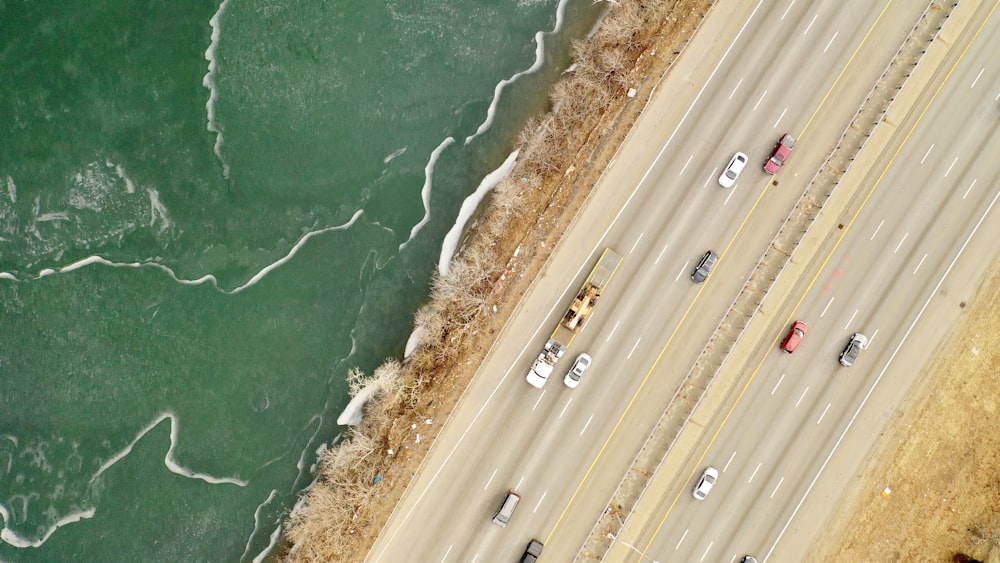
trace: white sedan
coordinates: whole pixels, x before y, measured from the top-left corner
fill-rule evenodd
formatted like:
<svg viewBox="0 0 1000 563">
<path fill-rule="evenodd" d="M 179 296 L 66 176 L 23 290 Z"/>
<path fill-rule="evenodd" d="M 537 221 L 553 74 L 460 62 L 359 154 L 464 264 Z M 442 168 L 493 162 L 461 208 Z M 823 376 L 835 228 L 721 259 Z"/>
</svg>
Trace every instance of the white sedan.
<svg viewBox="0 0 1000 563">
<path fill-rule="evenodd" d="M 576 388 L 585 372 L 591 363 L 592 359 L 587 353 L 582 353 L 576 360 L 564 379 L 564 384 L 570 388 Z"/>
<path fill-rule="evenodd" d="M 718 477 L 718 471 L 713 467 L 707 467 L 702 474 L 692 492 L 695 499 L 700 500 L 704 500 L 714 485 Z"/>
<path fill-rule="evenodd" d="M 737 152 L 732 158 L 722 173 L 718 180 L 720 185 L 725 188 L 731 188 L 735 183 L 738 177 L 744 168 L 748 160 L 747 156 L 743 153 Z"/>
</svg>

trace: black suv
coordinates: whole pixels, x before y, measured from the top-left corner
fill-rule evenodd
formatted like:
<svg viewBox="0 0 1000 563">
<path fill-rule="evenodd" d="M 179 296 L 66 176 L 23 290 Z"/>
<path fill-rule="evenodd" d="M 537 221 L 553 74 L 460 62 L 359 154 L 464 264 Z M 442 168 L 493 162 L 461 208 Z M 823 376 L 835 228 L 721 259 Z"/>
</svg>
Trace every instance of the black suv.
<svg viewBox="0 0 1000 563">
<path fill-rule="evenodd" d="M 717 254 L 712 251 L 707 251 L 702 257 L 692 274 L 691 278 L 696 284 L 705 281 L 717 262 L 719 258 Z"/>
<path fill-rule="evenodd" d="M 535 563 L 542 552 L 543 544 L 536 539 L 532 539 L 529 543 L 519 563 Z"/>
</svg>

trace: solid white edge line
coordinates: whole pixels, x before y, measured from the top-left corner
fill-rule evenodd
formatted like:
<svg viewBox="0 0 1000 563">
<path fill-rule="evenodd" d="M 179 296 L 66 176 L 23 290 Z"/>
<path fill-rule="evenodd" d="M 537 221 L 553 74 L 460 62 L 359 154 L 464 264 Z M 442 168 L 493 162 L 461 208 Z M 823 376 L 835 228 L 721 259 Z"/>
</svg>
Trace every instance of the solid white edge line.
<svg viewBox="0 0 1000 563">
<path fill-rule="evenodd" d="M 976 224 L 935 286 L 930 292 L 919 312 L 902 337 L 899 343 L 863 398 L 853 415 L 836 441 L 789 517 L 762 560 L 766 561 L 769 558 L 807 498 L 857 418 L 903 345 L 916 325 L 922 317 L 924 312 L 959 259 L 991 210 L 1000 196 L 999 190 Z"/>
<path fill-rule="evenodd" d="M 734 37 L 693 100 L 650 165 L 628 197 L 615 217 L 601 236 L 598 245 L 590 252 L 592 256 L 603 243 L 609 232 L 616 224 L 652 171 L 706 90 L 757 12 L 765 0 L 759 1 Z M 425 488 L 419 494 L 416 501 L 402 518 L 403 524 L 407 521 L 449 461 L 463 442 L 468 433 L 477 421 L 514 368 L 513 364 L 498 382 L 487 399 L 482 405 L 440 465 Z M 389 536 L 381 552 L 374 557 L 372 561 L 378 561 L 388 548 L 401 526 L 397 526 L 396 530 Z M 541 329 L 539 326 L 517 357 L 520 358 Z M 557 303 L 550 310 L 549 315 L 561 304 Z M 576 275 L 582 271 L 586 264 L 582 264 Z M 380 539 L 381 533 L 376 538 L 376 542 Z M 587 429 L 586 425 L 580 435 Z"/>
</svg>

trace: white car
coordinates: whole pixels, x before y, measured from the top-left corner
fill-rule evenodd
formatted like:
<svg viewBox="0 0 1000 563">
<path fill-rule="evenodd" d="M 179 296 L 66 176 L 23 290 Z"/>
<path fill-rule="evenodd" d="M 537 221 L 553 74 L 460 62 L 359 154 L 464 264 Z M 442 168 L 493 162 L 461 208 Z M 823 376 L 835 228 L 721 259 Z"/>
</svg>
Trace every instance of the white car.
<svg viewBox="0 0 1000 563">
<path fill-rule="evenodd" d="M 868 339 L 863 333 L 854 333 L 846 346 L 841 353 L 839 357 L 840 364 L 846 367 L 851 367 L 858 357 L 868 344 Z"/>
<path fill-rule="evenodd" d="M 572 367 L 565 377 L 564 380 L 564 384 L 570 388 L 576 388 L 579 383 L 581 378 L 588 368 L 591 363 L 592 359 L 588 354 L 584 353 L 578 356 Z"/>
<path fill-rule="evenodd" d="M 720 185 L 725 188 L 731 188 L 735 183 L 738 177 L 746 165 L 748 158 L 744 153 L 737 152 L 732 158 L 721 175 L 718 180 Z"/>
<path fill-rule="evenodd" d="M 704 500 L 714 485 L 718 477 L 718 471 L 713 467 L 707 467 L 703 472 L 692 492 L 695 499 L 700 500 Z"/>
</svg>

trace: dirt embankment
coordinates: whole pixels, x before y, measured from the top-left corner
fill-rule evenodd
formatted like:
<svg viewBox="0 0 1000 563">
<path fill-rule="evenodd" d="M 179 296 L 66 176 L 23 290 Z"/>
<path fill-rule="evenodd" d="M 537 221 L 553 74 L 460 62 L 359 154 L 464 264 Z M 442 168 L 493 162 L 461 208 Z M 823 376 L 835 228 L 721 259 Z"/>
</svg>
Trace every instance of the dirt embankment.
<svg viewBox="0 0 1000 563">
<path fill-rule="evenodd" d="M 573 45 L 575 71 L 552 88 L 550 113 L 531 119 L 517 141 L 520 151 L 517 168 L 496 187 L 455 258 L 449 274 L 434 281 L 430 303 L 416 314 L 416 325 L 425 332 L 420 346 L 406 365 L 390 360 L 373 374 L 382 390 L 366 407 L 362 423 L 350 429 L 341 444 L 322 453 L 316 482 L 306 495 L 301 507 L 288 518 L 286 540 L 290 547 L 282 557 L 289 561 L 362 561 L 476 371 L 497 334 L 579 210 L 644 107 L 654 87 L 680 55 L 715 0 L 619 0 L 609 4 L 609 11 L 596 35 Z M 357 391 L 365 377 L 355 371 L 350 378 L 353 393 Z"/>
</svg>

